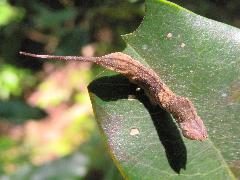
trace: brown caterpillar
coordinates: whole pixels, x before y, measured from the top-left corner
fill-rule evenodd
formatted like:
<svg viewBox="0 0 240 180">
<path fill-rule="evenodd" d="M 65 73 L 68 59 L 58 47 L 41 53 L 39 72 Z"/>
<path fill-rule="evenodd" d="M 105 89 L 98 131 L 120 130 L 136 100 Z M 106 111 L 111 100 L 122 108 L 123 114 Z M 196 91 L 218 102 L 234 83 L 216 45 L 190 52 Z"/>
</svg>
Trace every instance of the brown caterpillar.
<svg viewBox="0 0 240 180">
<path fill-rule="evenodd" d="M 112 53 L 104 56 L 98 57 L 65 56 L 40 55 L 23 52 L 20 52 L 20 54 L 37 58 L 51 59 L 58 60 L 67 60 L 86 62 L 90 62 L 95 63 L 107 69 L 115 71 L 125 76 L 132 82 L 138 85 L 143 88 L 148 97 L 155 103 L 159 105 L 168 112 L 172 114 L 179 126 L 182 131 L 183 136 L 189 139 L 196 140 L 203 140 L 208 137 L 206 129 L 201 118 L 197 114 L 196 110 L 191 102 L 188 98 L 179 96 L 172 92 L 169 88 L 160 78 L 153 70 L 145 66 L 136 60 L 125 54 L 120 52 Z"/>
</svg>

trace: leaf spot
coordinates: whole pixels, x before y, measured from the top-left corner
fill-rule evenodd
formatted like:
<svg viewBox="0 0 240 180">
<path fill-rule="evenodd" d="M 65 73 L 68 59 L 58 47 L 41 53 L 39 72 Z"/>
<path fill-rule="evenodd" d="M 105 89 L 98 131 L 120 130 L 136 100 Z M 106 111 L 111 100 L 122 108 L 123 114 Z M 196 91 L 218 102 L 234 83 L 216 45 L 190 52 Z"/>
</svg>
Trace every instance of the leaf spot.
<svg viewBox="0 0 240 180">
<path fill-rule="evenodd" d="M 185 43 L 181 43 L 180 47 L 183 48 L 187 45 Z"/>
<path fill-rule="evenodd" d="M 135 136 L 139 134 L 140 134 L 139 129 L 137 128 L 131 128 L 130 133 L 131 136 Z"/>
<path fill-rule="evenodd" d="M 173 34 L 172 33 L 168 33 L 167 35 L 167 39 L 168 37 L 169 39 L 173 37 Z"/>
</svg>

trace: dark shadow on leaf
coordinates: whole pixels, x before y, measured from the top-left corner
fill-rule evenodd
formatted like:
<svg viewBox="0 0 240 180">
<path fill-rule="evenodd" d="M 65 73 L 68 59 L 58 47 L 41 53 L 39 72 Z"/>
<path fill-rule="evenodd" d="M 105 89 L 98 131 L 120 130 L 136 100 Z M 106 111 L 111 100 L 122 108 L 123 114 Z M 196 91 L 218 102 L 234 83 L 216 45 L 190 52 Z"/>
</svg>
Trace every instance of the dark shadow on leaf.
<svg viewBox="0 0 240 180">
<path fill-rule="evenodd" d="M 128 99 L 129 95 L 133 95 L 141 102 L 142 102 L 151 115 L 152 120 L 154 124 L 160 140 L 165 149 L 166 155 L 169 163 L 171 167 L 176 173 L 180 173 L 181 169 L 185 169 L 187 160 L 187 150 L 179 131 L 176 125 L 173 121 L 169 113 L 165 111 L 158 106 L 152 105 L 149 100 L 149 98 L 145 95 L 143 91 L 136 92 L 137 86 L 129 82 L 128 79 L 120 75 L 116 75 L 109 77 L 103 77 L 96 80 L 91 83 L 88 88 L 90 92 L 94 94 L 105 101 L 115 101 L 119 99 Z"/>
<path fill-rule="evenodd" d="M 19 124 L 23 123 L 28 120 L 31 119 L 37 120 L 46 117 L 47 114 L 42 110 L 36 107 L 33 107 L 22 101 L 16 100 L 12 100 L 8 101 L 0 101 L 0 120 L 6 120 L 10 122 L 15 124 Z"/>
</svg>

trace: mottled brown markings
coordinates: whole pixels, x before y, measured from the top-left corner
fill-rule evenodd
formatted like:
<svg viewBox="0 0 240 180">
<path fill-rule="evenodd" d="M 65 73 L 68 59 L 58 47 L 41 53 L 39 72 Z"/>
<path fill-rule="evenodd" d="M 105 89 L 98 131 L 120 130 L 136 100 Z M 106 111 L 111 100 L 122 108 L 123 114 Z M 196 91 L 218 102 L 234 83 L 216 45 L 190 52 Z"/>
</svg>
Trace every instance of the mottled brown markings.
<svg viewBox="0 0 240 180">
<path fill-rule="evenodd" d="M 144 66 L 138 62 L 137 61 L 133 62 L 129 61 L 129 59 L 127 60 L 120 58 L 113 58 L 105 56 L 102 57 L 107 57 L 110 62 L 113 60 L 117 60 L 117 65 L 109 63 L 105 63 L 108 65 L 112 65 L 111 70 L 117 71 L 115 70 L 118 70 L 122 72 L 120 73 L 124 73 L 129 76 L 130 74 L 133 76 L 131 80 L 136 81 L 138 80 L 136 79 L 140 79 L 135 76 L 135 73 L 141 73 L 143 76 L 139 76 L 140 78 L 142 83 L 143 80 L 146 80 L 142 77 L 146 77 L 144 75 L 148 75 L 145 83 L 142 84 L 145 84 L 149 82 L 156 83 L 157 85 L 159 79 L 155 77 L 157 77 L 157 76 L 154 71 L 149 68 L 148 70 L 145 66 Z M 124 69 L 120 69 L 119 62 L 123 62 L 127 64 L 125 65 L 129 67 L 128 68 L 124 67 L 122 68 Z M 106 61 L 103 61 L 101 65 L 101 63 L 98 64 L 103 66 Z M 133 71 L 133 68 L 137 68 L 138 69 L 137 71 Z M 132 59 L 130 56 L 124 54 L 126 56 L 127 56 Z M 106 66 L 105 66 L 107 68 L 111 68 Z M 128 66 L 131 65 L 132 65 L 132 67 Z M 120 53 L 122 54 L 124 53 Z M 111 53 L 110 55 L 112 55 Z M 150 72 L 151 71 L 153 72 Z"/>
<path fill-rule="evenodd" d="M 172 92 L 168 86 L 164 84 L 164 83 L 156 73 L 150 68 L 145 66 L 136 60 L 127 55 L 120 52 L 112 53 L 104 56 L 98 57 L 92 57 L 70 56 L 62 56 L 40 55 L 23 52 L 20 52 L 20 54 L 37 58 L 43 58 L 59 60 L 72 60 L 86 62 L 92 62 L 111 70 L 118 72 L 127 77 L 131 82 L 135 83 L 145 90 L 146 94 L 154 104 L 158 104 L 164 109 L 172 114 L 181 129 L 184 136 L 189 139 L 198 140 L 203 140 L 207 138 L 207 132 L 202 120 L 197 114 L 196 110 L 193 105 L 191 101 L 187 98 L 179 96 Z"/>
</svg>

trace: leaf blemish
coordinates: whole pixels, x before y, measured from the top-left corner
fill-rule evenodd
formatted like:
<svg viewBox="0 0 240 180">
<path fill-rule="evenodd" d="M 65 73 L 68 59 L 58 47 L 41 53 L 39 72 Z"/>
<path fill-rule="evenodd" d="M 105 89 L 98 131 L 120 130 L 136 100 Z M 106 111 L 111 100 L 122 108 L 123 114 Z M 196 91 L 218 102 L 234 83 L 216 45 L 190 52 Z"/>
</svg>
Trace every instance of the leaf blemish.
<svg viewBox="0 0 240 180">
<path fill-rule="evenodd" d="M 140 132 L 138 128 L 131 128 L 130 133 L 131 136 L 135 136 L 139 134 L 140 134 Z"/>
<path fill-rule="evenodd" d="M 168 40 L 169 39 L 173 37 L 173 34 L 172 33 L 168 33 L 167 36 Z"/>
<path fill-rule="evenodd" d="M 185 43 L 181 43 L 180 47 L 183 48 L 187 45 Z"/>
</svg>

